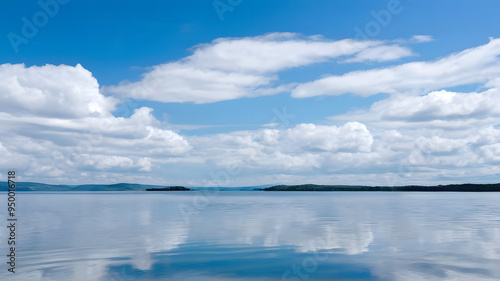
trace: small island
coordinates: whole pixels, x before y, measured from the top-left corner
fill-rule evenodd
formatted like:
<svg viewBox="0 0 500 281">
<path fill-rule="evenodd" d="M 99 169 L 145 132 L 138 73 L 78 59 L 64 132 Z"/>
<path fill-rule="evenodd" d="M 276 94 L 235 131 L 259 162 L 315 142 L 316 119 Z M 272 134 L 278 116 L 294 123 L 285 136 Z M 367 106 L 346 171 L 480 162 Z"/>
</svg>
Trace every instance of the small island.
<svg viewBox="0 0 500 281">
<path fill-rule="evenodd" d="M 403 186 L 366 186 L 332 185 L 317 185 L 313 184 L 293 185 L 278 185 L 260 189 L 256 189 L 254 190 L 269 191 L 406 191 L 439 192 L 500 192 L 500 183 L 496 184 L 452 184 L 448 185 L 426 186 L 413 185 Z"/>
<path fill-rule="evenodd" d="M 158 188 L 151 188 L 145 190 L 147 191 L 191 191 L 191 189 L 181 186 L 170 186 L 172 187 Z"/>
</svg>

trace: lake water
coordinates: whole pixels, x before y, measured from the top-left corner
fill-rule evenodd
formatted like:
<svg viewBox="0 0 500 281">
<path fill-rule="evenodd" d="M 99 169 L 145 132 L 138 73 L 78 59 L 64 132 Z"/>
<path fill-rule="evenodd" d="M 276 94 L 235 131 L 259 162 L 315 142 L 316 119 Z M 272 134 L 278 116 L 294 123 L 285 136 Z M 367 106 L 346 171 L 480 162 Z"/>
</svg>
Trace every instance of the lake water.
<svg viewBox="0 0 500 281">
<path fill-rule="evenodd" d="M 172 192 L 111 192 L 107 193 L 18 193 L 17 252 L 16 274 L 7 273 L 6 257 L 8 236 L 4 225 L 0 234 L 2 262 L 0 280 L 120 280 L 327 280 L 500 280 L 500 193 L 306 192 L 222 192 L 218 193 Z M 0 220 L 6 225 L 6 193 L 0 194 Z"/>
</svg>

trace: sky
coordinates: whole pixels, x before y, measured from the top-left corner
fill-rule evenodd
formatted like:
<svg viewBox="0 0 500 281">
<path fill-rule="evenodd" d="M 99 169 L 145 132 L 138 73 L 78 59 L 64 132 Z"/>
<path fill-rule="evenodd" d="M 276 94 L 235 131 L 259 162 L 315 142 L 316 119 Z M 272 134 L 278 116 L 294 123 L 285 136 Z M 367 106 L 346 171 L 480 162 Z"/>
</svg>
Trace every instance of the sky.
<svg viewBox="0 0 500 281">
<path fill-rule="evenodd" d="M 245 186 L 300 183 L 390 185 L 500 182 L 500 33 L 499 2 L 495 1 L 413 1 L 409 0 L 305 1 L 216 0 L 204 1 L 121 1 L 21 0 L 2 2 L 0 12 L 0 159 L 1 179 L 6 179 L 8 170 L 16 170 L 21 180 L 57 184 L 112 183 L 120 182 L 193 186 Z"/>
</svg>

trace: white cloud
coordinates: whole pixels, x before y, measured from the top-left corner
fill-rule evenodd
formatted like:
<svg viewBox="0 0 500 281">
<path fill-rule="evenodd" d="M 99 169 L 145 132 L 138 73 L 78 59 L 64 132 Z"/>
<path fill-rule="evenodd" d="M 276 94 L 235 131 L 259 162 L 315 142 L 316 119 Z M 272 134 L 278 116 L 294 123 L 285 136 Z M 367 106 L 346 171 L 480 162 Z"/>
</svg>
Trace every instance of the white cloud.
<svg viewBox="0 0 500 281">
<path fill-rule="evenodd" d="M 397 95 L 375 103 L 366 111 L 354 112 L 330 118 L 334 120 L 357 120 L 361 122 L 370 122 L 370 120 L 377 120 L 377 122 L 373 122 L 372 126 L 401 126 L 418 128 L 424 126 L 461 129 L 465 127 L 490 124 L 500 117 L 500 109 L 496 106 L 500 101 L 500 91 L 495 88 L 480 92 L 460 93 L 442 90 L 440 91 L 434 91 L 422 96 L 411 96 Z"/>
<path fill-rule="evenodd" d="M 183 136 L 163 128 L 163 124 L 152 115 L 152 108 L 137 108 L 129 118 L 113 117 L 110 110 L 115 107 L 115 100 L 103 98 L 99 92 L 88 91 L 89 95 L 94 95 L 106 105 L 98 115 L 88 111 L 88 103 L 83 102 L 87 97 L 66 101 L 66 105 L 78 114 L 65 113 L 68 119 L 55 116 L 41 105 L 36 116 L 24 110 L 0 113 L 0 128 L 14 133 L 0 137 L 0 151 L 9 161 L 0 161 L 0 166 L 7 169 L 13 164 L 21 170 L 24 177 L 38 181 L 72 183 L 91 180 L 95 182 L 132 182 L 163 183 L 166 179 L 173 184 L 205 185 L 209 171 L 218 170 L 226 171 L 228 165 L 236 165 L 242 173 L 232 176 L 229 185 L 243 185 L 269 183 L 293 183 L 302 182 L 352 184 L 386 184 L 427 183 L 439 178 L 450 181 L 475 175 L 491 176 L 500 171 L 493 167 L 498 164 L 499 154 L 500 130 L 493 125 L 500 124 L 500 113 L 497 108 L 500 94 L 496 88 L 481 92 L 459 93 L 448 91 L 434 91 L 422 96 L 395 95 L 374 104 L 369 110 L 342 115 L 332 118 L 341 125 L 299 124 L 290 128 L 269 127 L 256 130 L 198 136 Z M 41 85 L 38 90 L 45 95 L 53 95 Z M 46 67 L 38 71 L 48 72 L 59 67 Z M 385 176 L 395 176 L 396 180 L 386 179 Z"/>
<path fill-rule="evenodd" d="M 20 64 L 2 64 L 0 68 L 0 102 L 2 106 L 2 112 L 13 113 L 34 116 L 46 116 L 62 118 L 74 118 L 92 116 L 109 116 L 116 103 L 116 99 L 100 95 L 98 81 L 85 69 L 79 64 L 74 67 L 63 65 L 58 66 L 50 65 L 26 67 Z"/>
<path fill-rule="evenodd" d="M 332 117 L 321 124 L 306 123 L 282 128 L 273 123 L 264 125 L 260 129 L 198 136 L 182 136 L 154 117 L 152 107 L 135 108 L 130 118 L 115 117 L 111 114 L 118 102 L 117 98 L 104 96 L 99 90 L 97 80 L 81 66 L 49 65 L 38 67 L 5 64 L 0 66 L 0 102 L 5 105 L 0 113 L 0 130 L 10 133 L 0 136 L 1 169 L 17 167 L 23 176 L 33 181 L 70 183 L 95 182 L 131 182 L 191 185 L 214 184 L 215 180 L 209 178 L 210 172 L 220 171 L 229 173 L 229 185 L 282 184 L 310 182 L 329 184 L 404 184 L 467 181 L 488 181 L 499 174 L 500 112 L 497 106 L 500 100 L 499 83 L 500 65 L 498 60 L 500 40 L 494 39 L 487 44 L 433 61 L 412 63 L 380 69 L 354 72 L 322 79 L 301 85 L 294 91 L 294 95 L 309 87 L 307 94 L 354 92 L 365 96 L 385 91 L 392 94 L 389 98 L 375 103 L 368 109 Z M 278 80 L 275 71 L 330 59 L 340 51 L 334 48 L 341 41 L 328 41 L 322 38 L 306 38 L 293 34 L 273 34 L 259 37 L 220 39 L 195 49 L 193 56 L 180 61 L 157 66 L 140 81 L 115 87 L 126 95 L 172 102 L 207 102 L 269 94 L 289 90 L 293 85 L 273 85 Z M 392 46 L 371 40 L 365 48 L 337 58 L 368 61 L 388 53 Z M 481 83 L 490 88 L 475 92 L 453 92 L 444 88 L 468 83 Z M 310 46 L 314 53 L 299 52 L 301 58 L 289 59 L 285 51 L 298 45 Z M 273 60 L 264 54 L 253 54 L 252 49 L 261 46 L 277 57 Z M 247 53 L 262 63 L 257 65 L 238 60 Z M 228 165 L 236 165 L 241 171 L 237 174 L 226 172 Z M 222 52 L 234 45 L 242 47 L 232 53 Z M 210 60 L 217 57 L 221 60 L 210 68 Z M 247 43 L 254 47 L 242 48 Z"/>
<path fill-rule="evenodd" d="M 414 35 L 410 38 L 410 42 L 415 43 L 423 43 L 430 42 L 434 41 L 433 37 L 429 35 Z"/>
<path fill-rule="evenodd" d="M 263 127 L 277 127 L 281 124 L 279 123 L 269 123 L 261 125 Z"/>
<path fill-rule="evenodd" d="M 500 144 L 498 143 L 494 143 L 492 144 L 488 144 L 481 147 L 480 146 L 479 156 L 481 157 L 480 160 L 483 161 L 488 164 L 495 165 L 499 165 L 500 163 Z"/>
<path fill-rule="evenodd" d="M 308 151 L 326 151 L 369 152 L 373 141 L 372 135 L 370 134 L 365 125 L 357 122 L 350 122 L 340 127 L 332 126 L 322 126 L 311 124 L 300 124 L 293 128 L 286 131 L 285 137 L 289 143 L 288 145 L 288 149 L 295 151 L 299 148 Z"/>
<path fill-rule="evenodd" d="M 141 81 L 133 83 L 124 83 L 118 86 L 104 88 L 108 91 L 117 94 L 122 94 L 134 98 L 160 101 L 163 102 L 183 102 L 206 103 L 256 96 L 255 90 L 262 86 L 269 85 L 276 77 L 234 72 L 226 72 L 217 70 L 197 68 L 187 64 L 177 63 L 169 63 L 154 67 L 154 70 L 144 75 Z"/>
<path fill-rule="evenodd" d="M 5 134 L 0 135 L 0 152 L 10 160 L 0 162 L 0 167 L 4 169 L 16 168 L 23 176 L 40 181 L 87 182 L 89 177 L 79 177 L 82 171 L 104 172 L 103 176 L 126 172 L 132 175 L 139 175 L 144 172 L 152 171 L 154 166 L 165 158 L 178 157 L 187 153 L 191 148 L 185 138 L 170 130 L 162 128 L 162 124 L 151 114 L 152 109 L 145 107 L 134 109 L 134 113 L 128 118 L 115 118 L 112 113 L 119 99 L 103 96 L 99 91 L 99 86 L 92 74 L 80 65 L 74 67 L 63 65 L 58 66 L 46 65 L 42 67 L 5 64 L 0 66 L 0 102 L 4 105 L 0 114 L 0 128 Z M 99 181 L 98 177 L 89 179 L 94 182 Z"/>
<path fill-rule="evenodd" d="M 383 41 L 356 41 L 351 39 L 347 39 L 336 41 L 330 41 L 320 37 L 301 37 L 300 35 L 292 33 L 273 33 L 262 36 L 238 38 L 222 38 L 215 40 L 210 44 L 199 45 L 192 55 L 186 58 L 186 61 L 195 66 L 204 69 L 216 69 L 237 72 L 256 72 L 260 73 L 269 72 L 275 72 L 287 69 L 326 61 L 329 59 L 347 55 L 352 55 L 369 48 L 381 45 Z"/>
<path fill-rule="evenodd" d="M 500 39 L 491 39 L 489 43 L 481 46 L 465 50 L 434 61 L 418 62 L 413 62 L 386 68 L 356 71 L 337 76 L 329 76 L 310 82 L 298 85 L 292 92 L 292 97 L 301 98 L 323 95 L 339 95 L 347 93 L 363 96 L 370 96 L 378 93 L 399 94 L 423 94 L 430 91 L 443 88 L 476 83 L 486 83 L 500 75 Z"/>
<path fill-rule="evenodd" d="M 202 44 L 194 47 L 193 54 L 178 61 L 162 64 L 155 66 L 151 72 L 145 73 L 139 82 L 123 82 L 116 86 L 104 87 L 105 91 L 134 98 L 164 102 L 181 102 L 208 103 L 241 98 L 275 94 L 282 92 L 290 91 L 294 85 L 279 85 L 279 78 L 276 74 L 281 71 L 302 66 L 328 61 L 335 58 L 343 58 L 344 62 L 379 61 L 393 60 L 414 54 L 407 48 L 396 45 L 385 46 L 386 42 L 382 41 L 357 41 L 350 39 L 331 41 L 318 36 L 305 37 L 294 33 L 273 33 L 262 36 L 237 38 L 219 38 L 208 44 Z"/>
<path fill-rule="evenodd" d="M 345 161 L 357 161 L 359 165 L 365 162 L 361 159 L 370 153 L 373 137 L 363 124 L 355 122 L 349 122 L 341 126 L 331 126 L 308 124 L 300 124 L 292 128 L 279 130 L 275 129 L 265 129 L 254 131 L 243 131 L 226 134 L 209 135 L 189 138 L 189 142 L 194 147 L 191 156 L 209 160 L 222 168 L 232 164 L 244 169 L 266 174 L 270 172 L 277 174 L 291 172 L 300 172 L 309 171 L 314 168 L 323 168 L 327 169 L 333 159 Z"/>
<path fill-rule="evenodd" d="M 396 45 L 391 45 L 389 46 L 383 45 L 364 50 L 355 55 L 353 58 L 347 59 L 343 62 L 347 62 L 351 63 L 356 62 L 372 61 L 379 62 L 395 60 L 400 58 L 412 56 L 416 54 L 408 48 Z"/>
<path fill-rule="evenodd" d="M 500 112 L 496 106 L 500 100 L 500 92 L 496 89 L 490 89 L 482 92 L 460 93 L 445 91 L 435 91 L 422 96 L 409 96 L 399 95 L 374 103 L 368 110 L 352 112 L 330 118 L 338 122 L 353 121 L 363 122 L 370 131 L 374 138 L 372 146 L 371 170 L 376 170 L 380 166 L 382 173 L 387 174 L 387 180 L 384 184 L 410 184 L 420 181 L 432 183 L 438 179 L 447 182 L 467 181 L 468 182 L 487 181 L 499 173 L 498 165 L 500 157 L 500 151 L 497 145 L 500 141 L 500 130 L 494 126 L 500 123 Z"/>
<path fill-rule="evenodd" d="M 476 120 L 484 120 L 490 118 L 500 117 L 500 109 L 496 105 L 500 103 L 500 92 L 496 89 L 490 89 L 483 92 L 461 93 L 446 91 L 444 90 L 431 92 L 422 96 L 407 96 L 399 95 L 374 103 L 368 111 L 364 112 L 356 112 L 332 118 L 339 120 L 350 120 L 354 119 L 363 121 L 374 120 L 398 122 L 434 122 L 435 125 L 455 124 L 462 124 Z"/>
</svg>

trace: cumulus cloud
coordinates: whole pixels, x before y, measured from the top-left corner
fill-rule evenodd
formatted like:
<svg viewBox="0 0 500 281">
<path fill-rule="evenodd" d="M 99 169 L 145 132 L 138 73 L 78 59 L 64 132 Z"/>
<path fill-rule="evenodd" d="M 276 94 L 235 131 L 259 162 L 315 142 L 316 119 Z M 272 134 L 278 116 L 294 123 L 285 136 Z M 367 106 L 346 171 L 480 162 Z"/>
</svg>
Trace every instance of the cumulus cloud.
<svg viewBox="0 0 500 281">
<path fill-rule="evenodd" d="M 299 148 L 309 151 L 326 151 L 369 152 L 373 141 L 373 137 L 367 129 L 365 125 L 357 122 L 349 122 L 340 127 L 332 126 L 325 126 L 310 124 L 298 124 L 295 128 L 287 130 L 285 133 L 285 137 L 289 143 L 288 145 L 289 149 L 295 150 Z"/>
<path fill-rule="evenodd" d="M 367 110 L 350 113 L 330 118 L 336 125 L 304 123 L 288 128 L 279 128 L 270 123 L 260 129 L 198 136 L 183 136 L 173 131 L 163 128 L 163 124 L 152 115 L 152 108 L 135 108 L 130 118 L 115 117 L 110 113 L 118 101 L 98 93 L 98 84 L 94 84 L 94 90 L 79 92 L 81 96 L 73 100 L 69 98 L 63 102 L 72 111 L 59 111 L 65 118 L 52 115 L 50 103 L 40 103 L 35 115 L 20 103 L 14 104 L 20 110 L 0 113 L 0 128 L 12 134 L 0 137 L 0 151 L 8 160 L 0 160 L 0 166 L 6 169 L 16 166 L 25 177 L 39 181 L 68 183 L 86 181 L 92 174 L 92 182 L 112 182 L 121 181 L 163 183 L 167 177 L 179 184 L 203 185 L 215 182 L 204 179 L 213 169 L 225 171 L 229 165 L 235 165 L 241 171 L 229 185 L 243 185 L 269 183 L 293 183 L 302 182 L 352 184 L 390 184 L 419 183 L 427 183 L 437 178 L 452 180 L 477 175 L 489 176 L 499 172 L 495 167 L 499 160 L 500 129 L 494 125 L 500 124 L 500 113 L 497 108 L 500 94 L 496 88 L 479 92 L 463 93 L 440 90 L 420 96 L 395 95 L 374 104 Z M 42 77 L 56 77 L 48 73 L 61 67 L 71 73 L 71 66 L 36 68 Z M 35 87 L 44 97 L 56 95 L 42 84 Z M 93 98 L 101 102 L 99 112 L 88 110 Z M 87 71 L 77 65 L 75 76 Z M 386 179 L 385 176 L 395 176 L 397 180 Z M 4 88 L 10 83 L 4 81 L 0 86 Z M 12 68 L 27 67 L 13 64 Z M 90 74 L 88 81 L 96 81 Z M 2 91 L 2 98 L 10 93 Z M 488 164 L 488 170 L 479 166 Z M 159 175 L 166 170 L 169 175 Z M 21 95 L 30 95 L 28 90 Z"/>
<path fill-rule="evenodd" d="M 338 76 L 330 76 L 300 85 L 291 92 L 294 97 L 351 93 L 367 96 L 381 92 L 392 94 L 387 98 L 375 103 L 368 109 L 335 116 L 316 124 L 306 123 L 280 127 L 277 123 L 264 124 L 259 129 L 197 136 L 180 135 L 152 116 L 153 109 L 146 107 L 129 108 L 129 117 L 114 117 L 112 113 L 119 102 L 118 97 L 107 97 L 100 92 L 97 80 L 81 66 L 51 65 L 29 67 L 9 64 L 0 65 L 0 102 L 4 105 L 0 113 L 0 129 L 8 134 L 0 135 L 0 153 L 5 156 L 0 162 L 0 168 L 7 169 L 17 167 L 24 176 L 32 180 L 50 182 L 136 182 L 202 185 L 215 183 L 207 178 L 214 169 L 230 175 L 230 185 L 239 185 L 310 182 L 329 184 L 403 184 L 453 182 L 463 178 L 472 181 L 487 181 L 499 174 L 500 112 L 497 106 L 500 100 L 499 83 L 500 72 L 499 55 L 500 40 L 492 39 L 489 43 L 432 61 L 408 63 L 384 68 L 352 72 Z M 297 34 L 279 33 L 254 37 L 218 39 L 209 44 L 195 46 L 192 55 L 181 60 L 156 66 L 138 82 L 122 84 L 108 89 L 129 96 L 168 102 L 190 102 L 201 103 L 271 94 L 292 89 L 294 84 L 280 85 L 277 73 L 286 69 L 332 60 L 371 61 L 396 59 L 411 50 L 381 41 L 354 42 L 350 40 L 330 41 L 320 37 L 303 37 Z M 477 92 L 452 92 L 449 87 L 480 82 Z M 227 173 L 227 166 L 239 166 L 239 174 Z"/>
<path fill-rule="evenodd" d="M 26 177 L 37 179 L 55 179 L 68 182 L 82 180 L 78 174 L 84 171 L 116 173 L 126 172 L 131 174 L 150 171 L 156 162 L 169 157 L 177 157 L 188 152 L 192 148 L 184 138 L 171 130 L 163 129 L 161 124 L 151 113 L 153 109 L 145 107 L 136 108 L 130 118 L 114 117 L 112 113 L 119 100 L 115 98 L 105 96 L 100 93 L 97 81 L 88 70 L 79 65 L 74 67 L 65 65 L 56 66 L 52 65 L 26 67 L 25 65 L 0 64 L 0 102 L 3 106 L 0 115 L 0 128 L 5 134 L 0 135 L 0 152 L 10 160 L 0 162 L 0 166 L 5 169 L 15 168 Z"/>
<path fill-rule="evenodd" d="M 377 123 L 385 126 L 389 123 L 393 123 L 399 125 L 406 122 L 406 126 L 413 126 L 411 123 L 418 122 L 420 123 L 425 122 L 429 125 L 451 127 L 457 125 L 477 124 L 477 122 L 490 122 L 494 119 L 500 117 L 500 111 L 496 105 L 500 102 L 500 90 L 493 88 L 480 92 L 463 93 L 443 90 L 431 92 L 427 94 L 419 96 L 411 96 L 397 95 L 375 103 L 366 111 L 362 111 L 354 112 L 330 118 L 334 120 L 359 120 L 362 122 L 369 122 L 369 120 L 377 120 Z M 422 126 L 422 124 L 416 124 L 415 126 Z M 381 124 L 380 121 L 387 121 Z"/>
<path fill-rule="evenodd" d="M 2 64 L 0 68 L 0 100 L 3 107 L 2 112 L 36 116 L 42 116 L 64 118 L 76 118 L 90 116 L 109 116 L 117 101 L 113 98 L 103 96 L 99 91 L 99 84 L 89 71 L 85 69 L 79 64 L 74 67 L 65 65 L 56 66 L 50 65 L 26 67 L 21 64 Z"/>
<path fill-rule="evenodd" d="M 497 145 L 500 141 L 500 130 L 496 125 L 500 123 L 500 113 L 495 105 L 499 103 L 500 95 L 498 89 L 494 88 L 479 92 L 462 93 L 447 91 L 434 91 L 422 96 L 411 96 L 397 95 L 375 103 L 369 109 L 331 117 L 336 122 L 354 121 L 363 122 L 370 131 L 374 138 L 372 147 L 375 163 L 370 163 L 376 171 L 376 166 L 383 167 L 381 171 L 387 175 L 387 180 L 385 184 L 398 184 L 411 183 L 428 177 L 428 181 L 439 179 L 447 182 L 466 181 L 481 181 L 487 177 L 493 177 L 499 173 L 498 164 L 500 157 L 500 151 Z"/>
<path fill-rule="evenodd" d="M 359 166 L 368 159 L 373 141 L 372 135 L 363 124 L 356 122 L 349 122 L 341 126 L 332 126 L 308 124 L 299 124 L 289 129 L 263 129 L 255 131 L 242 131 L 225 134 L 217 134 L 189 138 L 190 143 L 194 148 L 192 157 L 197 156 L 212 161 L 216 166 L 224 168 L 228 165 L 232 164 L 244 169 L 266 174 L 272 171 L 276 174 L 287 173 L 292 171 L 301 173 L 315 168 L 339 170 L 338 162 L 332 163 L 336 160 L 349 161 L 357 161 Z"/>
<path fill-rule="evenodd" d="M 298 85 L 292 92 L 292 97 L 301 98 L 323 95 L 338 95 L 349 93 L 361 96 L 368 96 L 380 93 L 397 94 L 424 94 L 430 91 L 444 88 L 477 83 L 487 83 L 500 75 L 500 39 L 491 39 L 489 43 L 481 46 L 465 50 L 434 61 L 413 62 L 385 68 L 355 71 L 340 75 L 334 75 Z"/>
<path fill-rule="evenodd" d="M 497 89 L 492 89 L 481 93 L 459 93 L 447 91 L 435 91 L 423 96 L 411 97 L 401 97 L 376 104 L 373 109 L 383 113 L 381 119 L 395 119 L 404 120 L 412 122 L 438 120 L 452 120 L 468 118 L 480 118 L 498 116 L 500 115 L 500 111 L 496 105 L 500 102 L 500 95 Z M 386 108 L 376 108 L 380 106 Z"/>
<path fill-rule="evenodd" d="M 193 54 L 180 60 L 154 66 L 152 71 L 145 74 L 139 82 L 123 82 L 118 85 L 104 88 L 108 92 L 135 98 L 165 102 L 182 102 L 205 103 L 274 94 L 291 90 L 294 85 L 279 84 L 278 72 L 289 69 L 327 61 L 336 58 L 344 58 L 344 62 L 378 61 L 377 62 L 392 60 L 413 55 L 408 48 L 397 45 L 385 46 L 386 42 L 374 40 L 366 41 L 357 41 L 350 39 L 332 41 L 319 36 L 306 37 L 293 33 L 273 33 L 261 36 L 236 38 L 219 38 L 208 44 L 201 44 L 193 48 Z"/>
</svg>

